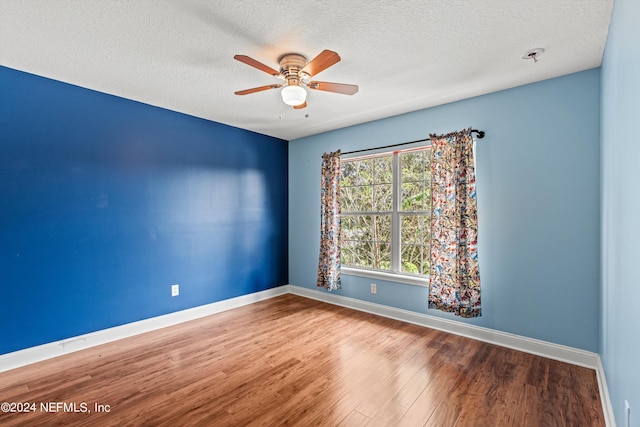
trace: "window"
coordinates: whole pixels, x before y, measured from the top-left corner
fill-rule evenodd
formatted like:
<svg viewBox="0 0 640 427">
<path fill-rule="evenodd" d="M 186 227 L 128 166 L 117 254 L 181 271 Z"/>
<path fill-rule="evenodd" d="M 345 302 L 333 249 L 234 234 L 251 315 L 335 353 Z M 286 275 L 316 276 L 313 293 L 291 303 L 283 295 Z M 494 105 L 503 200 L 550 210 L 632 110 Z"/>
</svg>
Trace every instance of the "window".
<svg viewBox="0 0 640 427">
<path fill-rule="evenodd" d="M 342 160 L 341 202 L 342 212 L 342 229 L 341 262 L 343 267 L 407 275 L 428 276 L 430 268 L 429 246 L 430 242 L 431 189 L 430 168 L 430 152 L 429 147 Z"/>
</svg>

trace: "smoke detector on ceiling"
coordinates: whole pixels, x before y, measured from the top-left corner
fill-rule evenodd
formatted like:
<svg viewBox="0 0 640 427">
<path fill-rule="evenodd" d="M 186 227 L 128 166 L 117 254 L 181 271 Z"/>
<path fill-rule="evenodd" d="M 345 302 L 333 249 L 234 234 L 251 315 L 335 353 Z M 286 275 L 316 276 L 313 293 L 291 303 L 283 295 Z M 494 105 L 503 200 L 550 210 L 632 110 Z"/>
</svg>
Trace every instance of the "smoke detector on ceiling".
<svg viewBox="0 0 640 427">
<path fill-rule="evenodd" d="M 522 54 L 522 59 L 531 59 L 535 62 L 538 62 L 538 57 L 542 55 L 545 51 L 545 49 L 543 48 L 534 48 L 536 49 L 531 49 Z"/>
</svg>

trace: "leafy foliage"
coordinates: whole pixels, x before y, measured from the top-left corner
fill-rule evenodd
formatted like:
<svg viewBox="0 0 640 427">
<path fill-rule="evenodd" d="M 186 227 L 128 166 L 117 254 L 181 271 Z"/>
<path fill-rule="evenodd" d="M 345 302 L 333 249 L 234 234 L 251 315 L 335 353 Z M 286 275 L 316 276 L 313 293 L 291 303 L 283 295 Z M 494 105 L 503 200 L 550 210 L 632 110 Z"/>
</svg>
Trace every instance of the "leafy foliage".
<svg viewBox="0 0 640 427">
<path fill-rule="evenodd" d="M 342 161 L 341 201 L 342 207 L 342 256 L 341 260 L 344 265 L 385 270 L 392 270 L 392 232 L 394 185 L 393 180 L 393 154 L 354 160 Z M 431 194 L 430 184 L 429 150 L 422 150 L 395 154 L 400 156 L 401 177 L 400 188 L 400 209 L 396 216 L 400 222 L 401 236 L 401 244 L 399 248 L 401 261 L 397 269 L 405 273 L 429 275 L 429 238 Z"/>
</svg>

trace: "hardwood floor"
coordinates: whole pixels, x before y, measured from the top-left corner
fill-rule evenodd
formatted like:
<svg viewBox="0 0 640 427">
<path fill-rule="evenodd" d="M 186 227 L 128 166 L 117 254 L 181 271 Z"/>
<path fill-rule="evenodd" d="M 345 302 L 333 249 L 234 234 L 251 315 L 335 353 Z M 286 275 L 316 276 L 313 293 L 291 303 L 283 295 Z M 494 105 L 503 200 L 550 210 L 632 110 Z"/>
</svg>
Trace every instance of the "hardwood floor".
<svg viewBox="0 0 640 427">
<path fill-rule="evenodd" d="M 24 413 L 0 413 L 0 425 L 108 425 L 309 426 L 581 426 L 605 426 L 594 371 L 473 340 L 292 295 L 285 295 L 244 307 L 35 364 L 0 374 L 0 402 L 33 403 Z"/>
</svg>

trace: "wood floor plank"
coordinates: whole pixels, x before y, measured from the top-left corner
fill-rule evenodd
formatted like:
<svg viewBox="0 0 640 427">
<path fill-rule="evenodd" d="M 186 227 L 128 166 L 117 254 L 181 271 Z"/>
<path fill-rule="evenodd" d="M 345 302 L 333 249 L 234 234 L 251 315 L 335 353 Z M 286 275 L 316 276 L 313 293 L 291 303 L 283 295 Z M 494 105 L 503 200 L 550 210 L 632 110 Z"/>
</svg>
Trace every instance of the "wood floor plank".
<svg viewBox="0 0 640 427">
<path fill-rule="evenodd" d="M 483 420 L 483 425 L 510 426 L 514 425 L 515 412 L 522 387 L 525 383 L 526 374 L 531 356 L 521 352 L 496 347 L 480 373 L 483 381 L 476 381 L 469 396 L 468 402 L 465 406 L 455 424 L 458 427 L 479 425 L 477 420 Z"/>
<path fill-rule="evenodd" d="M 434 354 L 438 351 L 440 347 L 436 345 L 426 346 L 420 356 L 418 368 L 413 375 L 398 391 L 391 400 L 408 409 L 415 401 L 422 392 L 426 386 L 432 379 L 435 373 L 442 365 L 442 361 L 433 359 Z M 438 335 L 433 342 L 443 343 L 445 335 Z"/>
<path fill-rule="evenodd" d="M 453 364 L 446 364 L 437 369 L 434 375 L 418 397 L 408 409 L 404 416 L 400 419 L 397 425 L 409 427 L 420 426 L 424 426 L 440 403 L 449 396 L 451 390 L 461 378 L 461 371 Z"/>
<path fill-rule="evenodd" d="M 457 364 L 462 374 L 451 390 L 446 399 L 442 399 L 427 422 L 424 426 L 460 426 L 471 425 L 481 418 L 486 423 L 486 417 L 482 417 L 481 411 L 485 408 L 486 398 L 491 389 L 492 383 L 489 376 L 493 367 L 498 364 L 496 360 L 500 353 L 496 347 L 484 344 L 482 350 L 477 352 L 465 365 Z M 474 414 L 471 418 L 472 424 L 460 420 L 461 414 L 466 410 Z M 503 425 L 488 423 L 484 425 Z"/>
<path fill-rule="evenodd" d="M 372 420 L 364 415 L 354 410 L 338 424 L 338 427 L 364 427 Z"/>
<path fill-rule="evenodd" d="M 402 417 L 406 414 L 407 408 L 404 407 L 392 400 L 390 400 L 379 410 L 375 416 L 367 425 L 367 427 L 387 427 L 396 426 Z"/>
<path fill-rule="evenodd" d="M 514 418 L 513 426 L 532 427 L 536 427 L 545 425 L 542 418 L 543 413 L 544 399 L 542 396 L 542 390 L 532 385 L 525 383 L 522 387 Z"/>
<path fill-rule="evenodd" d="M 449 334 L 292 295 L 284 295 L 247 306 L 5 372 L 0 374 L 0 402 L 36 403 L 36 410 L 0 413 L 0 426 L 40 425 L 161 426 L 211 425 L 222 426 L 425 426 L 604 426 L 604 420 L 594 371 Z"/>
</svg>

